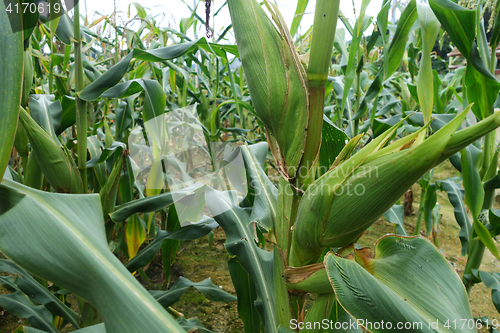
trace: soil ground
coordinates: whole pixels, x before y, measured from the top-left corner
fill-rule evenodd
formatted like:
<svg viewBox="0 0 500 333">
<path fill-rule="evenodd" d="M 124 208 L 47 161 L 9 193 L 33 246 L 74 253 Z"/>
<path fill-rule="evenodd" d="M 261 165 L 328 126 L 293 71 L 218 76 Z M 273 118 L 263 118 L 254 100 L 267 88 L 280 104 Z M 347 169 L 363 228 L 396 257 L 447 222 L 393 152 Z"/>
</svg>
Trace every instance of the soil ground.
<svg viewBox="0 0 500 333">
<path fill-rule="evenodd" d="M 228 271 L 227 262 L 230 257 L 224 249 L 225 236 L 220 227 L 214 230 L 214 241 L 211 247 L 206 237 L 197 241 L 188 241 L 182 242 L 172 268 L 171 283 L 181 275 L 195 282 L 198 282 L 210 277 L 215 285 L 230 293 L 235 294 Z M 196 317 L 203 323 L 206 328 L 215 332 L 244 332 L 243 324 L 238 315 L 236 302 L 224 303 L 210 301 L 193 288 L 190 288 L 173 308 L 188 318 Z M 441 217 L 439 222 L 437 236 L 439 247 L 461 276 L 464 270 L 466 257 L 461 255 L 461 245 L 458 237 L 459 227 L 455 220 L 452 206 L 449 202 L 446 193 L 438 191 L 438 201 L 441 206 Z M 474 316 L 500 320 L 500 315 L 492 303 L 490 291 L 482 283 L 473 287 L 470 297 L 471 308 Z M 372 248 L 379 238 L 394 231 L 394 226 L 382 218 L 368 229 L 359 242 L 363 246 L 368 246 Z M 18 319 L 0 308 L 0 333 L 10 333 L 15 331 L 19 326 L 28 325 L 27 321 Z M 160 285 L 164 283 L 163 269 L 160 256 L 158 254 L 154 261 L 144 270 L 153 285 Z M 459 175 L 449 162 L 445 162 L 436 168 L 432 182 Z M 486 250 L 480 270 L 499 272 L 500 263 Z M 408 234 L 413 234 L 416 220 L 416 215 L 405 217 L 405 226 Z M 420 197 L 420 188 L 418 184 L 412 187 L 414 199 L 413 208 L 417 210 Z M 144 286 L 152 288 L 140 278 Z M 427 237 L 424 229 L 420 235 Z M 75 300 L 70 300 L 75 305 Z"/>
</svg>

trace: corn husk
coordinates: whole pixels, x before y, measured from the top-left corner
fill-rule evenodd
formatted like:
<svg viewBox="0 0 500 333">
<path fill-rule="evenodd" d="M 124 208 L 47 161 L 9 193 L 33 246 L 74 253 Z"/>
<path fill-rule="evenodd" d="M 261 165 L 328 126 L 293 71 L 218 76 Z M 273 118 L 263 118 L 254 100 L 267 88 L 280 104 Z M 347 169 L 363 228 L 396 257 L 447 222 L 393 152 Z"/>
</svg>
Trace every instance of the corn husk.
<svg viewBox="0 0 500 333">
<path fill-rule="evenodd" d="M 28 157 L 24 172 L 25 177 L 24 178 L 24 185 L 40 190 L 42 190 L 44 177 L 37 160 L 35 154 L 32 154 Z"/>
<path fill-rule="evenodd" d="M 18 122 L 15 139 L 14 142 L 14 146 L 16 150 L 21 157 L 27 157 L 29 154 L 29 145 L 28 147 L 29 141 L 26 132 L 24 128 L 20 122 Z M 27 167 L 24 164 L 23 167 Z"/>
<path fill-rule="evenodd" d="M 83 187 L 81 177 L 77 167 L 69 151 L 52 137 L 48 132 L 39 126 L 25 110 L 21 107 L 20 120 L 26 130 L 32 150 L 32 152 L 35 156 L 39 166 L 48 182 L 55 191 L 61 193 L 81 193 Z"/>
<path fill-rule="evenodd" d="M 258 3 L 254 0 L 229 0 L 228 3 L 241 61 L 243 66 L 254 108 L 266 127 L 268 134 L 268 140 L 281 173 L 286 178 L 293 178 L 302 158 L 306 138 L 309 109 L 309 102 L 307 82 L 307 77 L 289 34 L 277 9 L 271 4 L 266 3 L 277 25 L 278 30 L 273 24 Z"/>
<path fill-rule="evenodd" d="M 316 262 L 325 247 L 343 247 L 352 243 L 371 225 L 401 198 L 404 193 L 424 174 L 438 163 L 456 152 L 448 146 L 452 143 L 454 147 L 468 145 L 476 139 L 473 126 L 467 130 L 470 136 L 465 136 L 456 132 L 469 110 L 468 108 L 440 130 L 422 143 L 415 146 L 408 145 L 420 132 L 399 140 L 385 148 L 381 148 L 392 135 L 400 124 L 396 125 L 370 143 L 353 156 L 325 174 L 308 188 L 301 200 L 298 209 L 290 257 L 290 266 L 301 266 Z M 494 113 L 487 122 L 475 125 L 477 131 L 492 130 L 500 125 L 500 113 Z M 451 138 L 456 134 L 460 135 L 460 142 Z M 489 122 L 495 125 L 490 127 Z"/>
<path fill-rule="evenodd" d="M 23 82 L 23 86 L 21 104 L 24 108 L 28 105 L 29 99 L 29 95 L 32 87 L 34 71 L 33 66 L 33 62 L 30 49 L 24 50 L 24 63 Z"/>
</svg>

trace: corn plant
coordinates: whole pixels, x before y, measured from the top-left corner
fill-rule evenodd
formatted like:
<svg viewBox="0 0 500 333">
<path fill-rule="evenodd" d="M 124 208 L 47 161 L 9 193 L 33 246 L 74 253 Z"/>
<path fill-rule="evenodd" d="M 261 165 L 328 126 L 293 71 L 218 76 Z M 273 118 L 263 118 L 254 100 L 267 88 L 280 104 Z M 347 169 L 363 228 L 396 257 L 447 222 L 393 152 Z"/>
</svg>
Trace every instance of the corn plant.
<svg viewBox="0 0 500 333">
<path fill-rule="evenodd" d="M 12 293 L 0 296 L 0 306 L 26 319 L 36 328 L 20 328 L 25 332 L 58 332 L 67 322 L 83 332 L 167 332 L 206 331 L 197 320 L 185 320 L 172 306 L 192 285 L 213 301 L 235 301 L 235 297 L 212 285 L 210 281 L 194 282 L 181 278 L 167 290 L 146 291 L 130 273 L 140 272 L 161 248 L 166 277 L 179 240 L 199 239 L 220 225 L 226 234 L 225 248 L 232 257 L 228 264 L 237 296 L 239 313 L 247 332 L 322 332 L 347 327 L 379 332 L 395 329 L 432 332 L 474 332 L 481 322 L 473 319 L 468 300 L 469 274 L 464 284 L 437 248 L 424 238 L 387 235 L 376 243 L 374 256 L 369 248 L 360 249 L 355 244 L 364 231 L 392 207 L 409 188 L 435 166 L 460 152 L 466 199 L 474 218 L 474 232 L 470 231 L 468 271 L 494 288 L 493 276 L 474 270 L 485 246 L 498 256 L 492 240 L 498 216 L 491 210 L 489 227 L 480 221 L 482 179 L 487 190 L 496 186 L 496 151 L 490 148 L 487 162 L 478 169 L 479 155 L 470 145 L 486 135 L 485 148 L 492 146 L 492 133 L 500 124 L 500 115 L 491 109 L 500 89 L 498 81 L 484 71 L 487 47 L 477 52 L 473 41 L 477 11 L 466 10 L 448 0 L 429 0 L 430 7 L 410 1 L 396 27 L 392 41 L 386 33 L 389 1 L 385 1 L 377 21 L 378 29 L 364 49 L 358 47 L 367 24 L 366 9 L 370 1 L 363 1 L 360 16 L 350 31 L 353 41 L 348 55 L 336 30 L 340 1 L 317 0 L 307 62 L 303 64 L 292 37 L 277 7 L 269 1 L 227 0 L 237 46 L 209 42 L 204 38 L 190 41 L 186 34 L 196 15 L 181 24 L 181 31 L 172 33 L 180 43 L 166 46 L 167 31 L 161 31 L 140 6 L 135 5 L 143 23 L 133 37 L 110 20 L 130 48 L 128 53 L 82 26 L 76 5 L 74 23 L 66 14 L 57 25 L 42 25 L 29 36 L 11 32 L 5 9 L 0 14 L 3 39 L 0 72 L 11 79 L 0 92 L 6 121 L 1 123 L 0 249 L 10 260 L 0 260 L 0 270 L 15 274 L 0 281 Z M 203 186 L 164 190 L 148 180 L 144 189 L 136 179 L 132 139 L 152 122 L 179 111 L 189 113 L 198 101 L 201 121 L 196 124 L 210 141 L 219 141 L 225 130 L 235 141 L 241 131 L 258 128 L 256 133 L 235 150 L 243 160 L 246 198 L 238 198 L 238 191 Z M 464 110 L 438 128 L 432 127 L 436 79 L 429 65 L 430 45 L 440 22 L 469 63 L 463 78 L 467 89 L 462 99 Z M 375 127 L 380 93 L 402 62 L 412 25 L 419 18 L 424 40 L 415 91 L 422 113 L 420 119 L 411 123 L 412 113 Z M 181 228 L 177 203 L 203 200 L 212 216 Z M 382 66 L 373 72 L 371 82 L 362 86 L 364 55 L 379 41 L 383 43 Z M 74 312 L 45 287 L 48 281 L 79 296 L 80 314 Z M 343 91 L 331 69 L 334 44 L 347 58 Z M 43 40 L 53 48 L 55 36 L 66 53 L 45 58 L 39 44 Z M 340 126 L 348 125 L 347 135 L 325 116 L 325 106 L 334 101 Z M 276 187 L 265 171 L 269 149 L 280 178 Z M 140 35 L 149 27 L 162 41 L 145 46 Z M 470 109 L 479 118 L 478 124 L 459 130 Z M 95 42 L 111 46 L 112 53 L 89 52 Z M 152 165 L 150 173 L 168 179 L 169 175 L 161 164 Z M 233 72 L 229 54 L 240 58 L 243 68 Z M 153 156 L 161 151 L 162 139 L 149 141 Z M 9 162 L 13 145 L 21 157 L 14 156 L 16 171 Z M 467 320 L 468 326 L 445 325 L 456 320 Z M 484 94 L 474 94 L 472 89 L 482 84 Z M 442 182 L 442 188 L 456 187 L 456 183 Z M 27 39 L 29 47 L 23 57 L 23 40 Z M 193 71 L 192 63 L 197 63 L 202 74 Z M 312 296 L 312 307 L 307 311 L 308 296 Z M 161 225 L 154 224 L 156 214 L 160 215 Z M 177 170 L 184 176 L 188 172 L 181 167 Z M 140 250 L 147 237 L 152 241 Z M 268 141 L 249 145 L 264 137 Z M 117 257 L 126 258 L 125 266 Z"/>
<path fill-rule="evenodd" d="M 459 158 L 455 158 L 454 164 L 461 173 L 462 177 L 462 183 L 465 193 L 461 193 L 460 187 L 452 180 L 447 180 L 442 185 L 455 209 L 455 216 L 462 229 L 460 237 L 462 245 L 462 252 L 468 256 L 463 278 L 468 294 L 474 284 L 481 281 L 479 275 L 483 277 L 486 284 L 491 288 L 491 279 L 492 275 L 485 272 L 478 272 L 486 247 L 495 257 L 499 258 L 498 250 L 492 240 L 497 234 L 497 216 L 492 208 L 495 185 L 497 177 L 498 147 L 495 148 L 494 131 L 486 135 L 483 142 L 468 147 L 460 151 Z M 499 43 L 499 35 L 500 23 L 498 17 L 499 6 L 497 2 L 489 4 L 481 2 L 469 5 L 469 9 L 453 5 L 430 1 L 431 6 L 453 42 L 467 60 L 463 81 L 465 89 L 464 103 L 475 103 L 472 110 L 476 119 L 481 120 L 494 112 L 494 108 L 500 89 L 500 85 L 493 75 L 496 67 L 496 50 Z M 490 26 L 492 34 L 488 43 L 484 21 L 482 15 L 485 6 L 489 6 L 491 14 Z M 474 29 L 465 33 L 466 29 L 460 29 L 447 20 L 451 15 L 460 15 L 462 24 L 466 24 Z M 464 210 L 464 201 L 470 211 L 473 219 L 472 224 Z M 476 94 L 478 88 L 481 94 Z"/>
</svg>

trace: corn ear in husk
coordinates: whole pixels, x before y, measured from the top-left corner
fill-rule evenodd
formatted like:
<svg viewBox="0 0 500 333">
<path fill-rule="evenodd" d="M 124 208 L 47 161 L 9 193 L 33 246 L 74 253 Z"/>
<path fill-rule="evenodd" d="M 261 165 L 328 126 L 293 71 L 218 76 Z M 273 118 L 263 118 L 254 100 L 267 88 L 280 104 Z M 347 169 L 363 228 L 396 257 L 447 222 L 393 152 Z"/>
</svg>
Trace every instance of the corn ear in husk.
<svg viewBox="0 0 500 333">
<path fill-rule="evenodd" d="M 32 154 L 36 157 L 39 166 L 48 182 L 55 191 L 61 193 L 81 193 L 83 187 L 81 177 L 77 167 L 69 151 L 52 137 L 48 132 L 39 126 L 25 110 L 21 107 L 20 117 L 20 121 L 26 130 L 32 150 Z"/>
<path fill-rule="evenodd" d="M 254 108 L 266 127 L 271 148 L 281 173 L 286 178 L 293 178 L 302 158 L 306 138 L 309 109 L 309 100 L 306 73 L 300 61 L 288 31 L 282 22 L 278 10 L 271 4 L 266 3 L 276 22 L 278 29 L 274 26 L 256 0 L 229 0 L 228 3 L 239 52 L 248 85 Z"/>
<path fill-rule="evenodd" d="M 469 137 L 456 132 L 469 110 L 468 108 L 440 130 L 420 144 L 411 147 L 411 142 L 419 133 L 399 140 L 385 148 L 381 148 L 400 124 L 396 125 L 370 143 L 353 156 L 325 174 L 308 188 L 301 200 L 298 209 L 290 256 L 290 266 L 301 266 L 316 262 L 325 247 L 342 247 L 351 244 L 372 224 L 400 199 L 407 189 L 436 164 L 455 153 L 449 146 L 451 141 L 455 147 L 468 145 L 478 138 L 473 135 L 475 130 L 484 132 L 485 127 L 491 130 L 500 126 L 500 112 L 490 116 L 487 122 L 482 122 L 468 129 Z M 460 135 L 461 141 L 452 140 L 453 135 Z"/>
<path fill-rule="evenodd" d="M 29 141 L 26 132 L 26 131 L 20 122 L 18 122 L 14 143 L 14 146 L 19 155 L 23 158 L 23 163 L 25 157 L 26 159 L 29 154 L 29 145 L 28 147 Z M 23 165 L 24 168 L 27 165 Z"/>
<path fill-rule="evenodd" d="M 33 66 L 33 62 L 30 49 L 24 50 L 24 63 L 23 82 L 23 86 L 21 104 L 24 108 L 28 105 L 30 92 L 32 88 L 34 71 Z"/>
</svg>

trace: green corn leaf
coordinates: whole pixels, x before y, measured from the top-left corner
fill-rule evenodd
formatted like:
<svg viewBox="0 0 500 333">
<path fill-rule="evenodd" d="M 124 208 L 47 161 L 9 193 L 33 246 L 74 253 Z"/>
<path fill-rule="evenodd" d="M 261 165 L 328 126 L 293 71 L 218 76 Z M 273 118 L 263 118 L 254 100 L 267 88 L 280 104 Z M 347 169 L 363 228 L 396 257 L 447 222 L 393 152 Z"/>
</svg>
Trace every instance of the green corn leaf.
<svg viewBox="0 0 500 333">
<path fill-rule="evenodd" d="M 59 20 L 55 34 L 64 44 L 68 45 L 72 44 L 74 37 L 74 23 L 67 13 L 65 13 L 59 17 Z M 41 19 L 42 22 L 50 24 L 49 20 L 50 18 L 46 16 L 42 16 Z"/>
<path fill-rule="evenodd" d="M 465 83 L 467 98 L 470 103 L 474 103 L 472 109 L 477 118 L 481 120 L 490 115 L 493 110 L 493 106 L 497 98 L 500 91 L 500 83 L 487 69 L 479 54 L 476 44 L 473 42 L 465 74 Z"/>
<path fill-rule="evenodd" d="M 478 218 L 474 218 L 473 224 L 474 230 L 483 244 L 484 244 L 497 259 L 500 260 L 500 255 L 497 248 L 495 243 L 492 238 L 492 236 L 490 232 L 487 228 Z"/>
<path fill-rule="evenodd" d="M 29 140 L 25 130 L 22 124 L 18 124 L 15 137 L 14 146 L 21 157 L 25 156 L 25 157 L 29 155 Z M 25 167 L 27 166 L 22 166 Z"/>
<path fill-rule="evenodd" d="M 437 131 L 443 127 L 453 119 L 454 119 L 455 115 L 453 114 L 433 114 L 435 113 L 431 114 L 431 120 L 430 125 L 433 132 Z M 410 115 L 409 120 L 411 124 L 414 124 L 420 126 L 425 126 L 425 123 L 423 117 L 423 113 L 421 112 L 415 112 Z"/>
<path fill-rule="evenodd" d="M 455 133 L 450 140 L 442 156 L 439 158 L 438 163 L 440 163 L 482 137 L 487 133 L 497 128 L 500 124 L 500 112 L 495 112 L 494 114 L 489 116 L 485 119 L 472 126 L 466 128 L 462 130 Z"/>
<path fill-rule="evenodd" d="M 336 158 L 340 153 L 346 144 L 349 140 L 349 137 L 341 130 L 337 127 L 324 115 L 323 121 L 322 134 L 322 140 L 320 149 L 319 158 L 320 175 L 326 172 L 333 164 Z"/>
<path fill-rule="evenodd" d="M 187 320 L 182 316 L 180 316 L 177 320 L 180 326 L 188 332 L 189 332 L 212 333 L 214 333 L 213 332 L 206 329 L 200 322 L 197 318 L 192 318 Z"/>
<path fill-rule="evenodd" d="M 360 119 L 367 112 L 368 104 L 373 102 L 383 88 L 383 81 L 391 76 L 397 69 L 400 65 L 406 49 L 406 45 L 408 40 L 410 31 L 415 21 L 418 17 L 415 0 L 411 0 L 406 6 L 402 13 L 397 26 L 396 31 L 390 44 L 387 51 L 384 56 L 384 65 L 380 70 L 368 89 L 367 93 L 362 98 L 359 109 L 354 116 L 353 119 Z"/>
<path fill-rule="evenodd" d="M 51 40 L 53 40 L 54 37 L 58 27 L 60 19 L 60 15 L 59 15 L 53 11 L 53 12 L 49 14 L 49 20 L 50 18 L 49 27 L 51 36 Z M 49 6 L 53 9 L 56 3 L 62 4 L 58 2 L 60 1 L 58 0 L 49 0 Z"/>
<path fill-rule="evenodd" d="M 406 6 L 400 17 L 393 39 L 389 47 L 388 53 L 384 59 L 384 77 L 387 79 L 392 75 L 401 64 L 401 60 L 404 54 L 410 31 L 414 23 L 418 16 L 415 0 L 411 0 Z"/>
<path fill-rule="evenodd" d="M 124 101 L 121 101 L 116 111 L 115 125 L 116 141 L 122 141 L 123 136 L 127 129 L 132 127 L 133 123 L 133 112 L 130 104 Z"/>
<path fill-rule="evenodd" d="M 249 214 L 246 210 L 235 205 L 235 192 L 220 192 L 207 186 L 206 195 L 207 204 L 214 218 L 221 226 L 225 231 L 227 239 L 225 245 L 226 250 L 232 255 L 238 257 L 244 269 L 254 281 L 256 285 L 258 297 L 256 302 L 260 303 L 262 310 L 263 320 L 266 332 L 276 332 L 277 317 L 274 298 L 273 275 L 273 254 L 258 247 L 254 239 L 256 238 L 255 229 L 255 225 L 250 223 Z"/>
<path fill-rule="evenodd" d="M 479 166 L 481 159 L 482 152 L 476 147 L 471 145 L 461 151 L 462 176 L 464 189 L 465 189 L 465 201 L 471 212 L 473 218 L 477 218 L 481 210 L 484 198 L 484 190 L 479 173 Z"/>
<path fill-rule="evenodd" d="M 442 81 L 440 80 L 438 72 L 436 70 L 432 70 L 433 76 L 434 95 L 435 111 L 438 114 L 443 114 L 446 112 L 445 109 L 445 103 L 447 103 L 443 98 L 443 92 L 445 91 L 440 91 L 440 90 L 442 86 Z"/>
<path fill-rule="evenodd" d="M 38 11 L 39 10 L 31 10 L 27 9 L 29 10 L 23 10 L 22 13 L 22 21 L 24 32 L 24 46 L 29 45 L 29 39 L 31 36 L 34 29 L 35 28 L 38 21 L 40 15 Z M 39 3 L 34 0 L 28 0 L 23 3 L 18 4 L 20 5 L 20 6 L 25 4 L 28 6 L 32 5 L 30 4 L 39 5 L 37 4 Z"/>
<path fill-rule="evenodd" d="M 91 161 L 100 157 L 102 153 L 101 148 L 101 143 L 96 134 L 95 136 L 91 136 L 87 137 L 87 147 L 90 157 Z M 93 173 L 97 181 L 97 184 L 94 183 L 94 189 L 99 189 L 103 187 L 107 180 L 107 174 L 106 165 L 97 163 L 93 167 Z M 87 168 L 89 163 L 89 162 L 87 162 Z"/>
<path fill-rule="evenodd" d="M 245 332 L 253 333 L 254 332 L 261 332 L 261 320 L 255 302 L 257 298 L 257 295 L 255 283 L 240 263 L 237 258 L 231 258 L 228 263 L 229 270 L 236 292 L 238 300 L 238 313 L 244 324 Z"/>
<path fill-rule="evenodd" d="M 106 330 L 104 324 L 98 324 L 100 325 L 95 325 L 74 331 L 72 332 L 81 333 L 106 333 Z M 16 331 L 15 333 L 46 333 L 46 331 L 45 331 L 30 327 L 23 327 L 21 332 Z"/>
<path fill-rule="evenodd" d="M 91 155 L 92 159 L 87 162 L 86 167 L 89 168 L 93 167 L 106 161 L 113 156 L 117 156 L 117 155 L 122 153 L 125 148 L 128 147 L 124 143 L 116 141 L 111 144 L 111 146 L 105 149 L 101 152 L 98 146 L 100 147 L 100 141 L 96 141 L 97 138 L 94 136 L 88 138 L 91 138 L 92 144 L 92 148 Z"/>
<path fill-rule="evenodd" d="M 42 190 L 44 178 L 43 173 L 38 162 L 36 157 L 34 153 L 28 157 L 27 167 L 24 173 L 25 177 L 24 184 L 35 189 Z"/>
<path fill-rule="evenodd" d="M 365 17 L 365 13 L 369 3 L 370 3 L 370 0 L 362 0 L 360 12 L 355 24 L 352 37 L 351 45 L 349 50 L 349 54 L 347 66 L 345 72 L 345 76 L 344 91 L 342 99 L 342 103 L 341 110 L 344 110 L 345 104 L 350 90 L 355 78 L 355 70 L 357 66 L 361 59 L 356 62 L 356 58 L 363 33 L 367 26 L 366 26 L 364 21 Z"/>
<path fill-rule="evenodd" d="M 440 30 L 440 24 L 428 4 L 419 1 L 417 4 L 417 10 L 421 27 L 422 37 L 422 58 L 420 64 L 419 73 L 417 77 L 417 90 L 419 101 L 425 122 L 430 121 L 434 102 L 434 82 L 433 78 L 431 54 L 433 48 L 438 34 Z"/>
<path fill-rule="evenodd" d="M 459 277 L 440 252 L 428 241 L 419 237 L 385 236 L 377 242 L 373 259 L 363 250 L 355 251 L 356 261 L 341 258 L 331 253 L 326 256 L 324 262 L 328 276 L 340 303 L 355 319 L 364 320 L 365 326 L 372 332 L 388 332 L 387 325 L 392 324 L 392 330 L 397 330 L 398 323 L 420 324 L 421 326 L 407 326 L 405 331 L 418 332 L 476 332 L 475 328 L 449 326 L 445 328 L 446 323 L 463 320 L 473 320 L 466 291 Z M 372 324 L 381 323 L 382 319 L 386 323 L 385 330 Z M 408 283 L 407 279 L 397 277 L 412 276 L 412 284 Z M 367 326 L 370 321 L 373 326 Z M 435 326 L 429 327 L 432 322 Z"/>
<path fill-rule="evenodd" d="M 256 191 L 250 220 L 259 222 L 266 230 L 274 230 L 275 226 L 275 221 L 277 214 L 277 202 L 278 190 L 274 184 L 268 178 L 264 170 L 268 149 L 268 145 L 265 143 L 260 143 L 258 144 L 249 146 L 247 145 L 240 147 L 244 159 L 247 172 L 251 182 L 251 187 Z"/>
<path fill-rule="evenodd" d="M 450 37 L 454 45 L 458 48 L 462 55 L 468 59 L 474 39 L 476 30 L 476 14 L 474 10 L 465 9 L 452 1 L 448 0 L 429 0 L 429 3 L 434 13 Z"/>
<path fill-rule="evenodd" d="M 21 98 L 23 75 L 23 32 L 13 33 L 5 5 L 9 4 L 14 7 L 17 2 L 11 0 L 0 3 L 0 77 L 4 78 L 0 81 L 0 104 L 2 107 L 0 110 L 0 117 L 2 120 L 0 123 L 0 182 L 8 163 L 11 151 L 14 141 L 18 119 Z M 13 13 L 12 19 L 22 23 L 20 14 Z"/>
<path fill-rule="evenodd" d="M 316 323 L 322 323 L 324 318 L 329 318 L 336 317 L 337 312 L 336 303 L 336 298 L 334 293 L 327 293 L 323 294 L 317 294 L 314 302 L 312 306 L 308 311 L 303 321 L 304 326 L 299 332 L 309 333 L 320 332 L 315 324 Z M 290 328 L 297 328 L 292 325 L 290 325 Z"/>
<path fill-rule="evenodd" d="M 63 110 L 61 104 L 59 100 L 54 100 L 54 95 L 31 95 L 29 103 L 29 108 L 31 117 L 35 120 L 38 125 L 43 128 L 51 135 L 55 142 L 59 141 L 57 137 L 56 130 L 61 127 L 60 123 Z"/>
<path fill-rule="evenodd" d="M 21 291 L 10 294 L 0 295 L 0 306 L 9 312 L 20 318 L 26 318 L 33 327 L 42 329 L 47 332 L 52 333 L 56 333 L 60 332 L 52 325 L 52 314 L 42 305 L 36 306 L 32 304 L 27 296 Z"/>
<path fill-rule="evenodd" d="M 132 5 L 136 8 L 137 12 L 137 14 L 140 18 L 145 19 L 147 15 L 146 11 L 142 5 L 140 3 L 136 2 L 133 2 L 129 4 L 128 8 L 129 18 L 130 16 L 130 9 Z"/>
<path fill-rule="evenodd" d="M 108 89 L 118 84 L 127 72 L 133 58 L 149 62 L 161 62 L 167 60 L 174 59 L 193 51 L 200 47 L 207 51 L 214 52 L 218 51 L 219 52 L 229 52 L 238 55 L 238 53 L 234 47 L 208 43 L 204 38 L 199 39 L 201 40 L 179 44 L 151 50 L 146 50 L 134 49 L 118 63 L 102 75 L 80 92 L 79 97 L 86 101 L 91 101 L 97 99 Z"/>
<path fill-rule="evenodd" d="M 118 222 L 122 222 L 134 214 L 141 213 L 153 212 L 160 209 L 165 208 L 173 204 L 177 200 L 179 200 L 188 195 L 192 195 L 200 188 L 195 183 L 195 186 L 187 187 L 181 190 L 168 192 L 153 196 L 131 201 L 116 207 L 116 210 L 110 215 L 113 221 Z"/>
<path fill-rule="evenodd" d="M 437 184 L 442 187 L 447 194 L 450 202 L 454 208 L 454 213 L 455 219 L 461 228 L 459 233 L 459 237 L 462 245 L 462 255 L 466 255 L 468 251 L 468 241 L 472 226 L 469 220 L 467 213 L 467 209 L 464 202 L 464 191 L 461 187 L 461 184 L 454 181 L 454 179 L 448 179 L 443 181 L 438 181 Z"/>
<path fill-rule="evenodd" d="M 165 94 L 160 84 L 155 80 L 134 79 L 117 85 L 103 93 L 101 97 L 110 98 L 125 98 L 140 92 L 144 91 L 145 93 L 143 115 L 145 122 L 163 114 L 165 110 L 166 98 Z"/>
<path fill-rule="evenodd" d="M 492 236 L 496 236 L 500 234 L 500 210 L 496 209 L 490 209 L 489 212 L 488 216 L 489 218 L 489 222 L 493 228 L 492 233 L 491 231 Z"/>
<path fill-rule="evenodd" d="M 372 124 L 373 134 L 373 138 L 377 137 L 398 123 L 401 119 L 401 115 L 397 115 L 384 119 L 374 119 L 373 126 Z"/>
<path fill-rule="evenodd" d="M 389 38 L 389 34 L 385 33 L 387 32 L 387 28 L 389 11 L 391 7 L 391 3 L 390 0 L 384 0 L 380 11 L 377 16 L 377 18 L 378 34 L 382 36 L 383 45 L 387 44 L 387 39 Z M 371 48 L 369 46 L 368 48 L 368 52 L 370 52 Z M 371 43 L 371 37 L 369 43 L 370 45 Z"/>
<path fill-rule="evenodd" d="M 61 117 L 60 126 L 56 131 L 56 134 L 59 136 L 62 132 L 76 123 L 76 109 L 75 98 L 70 96 L 63 96 L 61 104 L 63 109 L 63 113 Z"/>
<path fill-rule="evenodd" d="M 30 48 L 24 51 L 24 68 L 23 77 L 22 90 L 23 88 L 22 94 L 21 105 L 25 108 L 28 104 L 30 94 L 33 84 L 34 72 L 33 65 L 33 61 Z"/>
<path fill-rule="evenodd" d="M 495 189 L 500 188 L 500 170 L 496 175 L 489 179 L 484 182 L 484 189 L 487 190 Z"/>
<path fill-rule="evenodd" d="M 481 16 L 482 15 L 483 5 L 478 4 L 475 11 L 476 11 L 476 42 L 478 46 L 481 59 L 487 68 L 490 68 L 490 51 L 488 42 L 484 25 L 484 21 Z"/>
<path fill-rule="evenodd" d="M 292 22 L 290 30 L 290 35 L 293 36 L 297 33 L 298 27 L 299 27 L 303 16 L 309 1 L 310 0 L 299 0 L 297 4 L 296 10 Z"/>
<path fill-rule="evenodd" d="M 404 226 L 404 209 L 403 205 L 394 205 L 383 215 L 386 220 L 396 226 L 396 231 L 398 235 L 407 236 L 407 233 Z"/>
<path fill-rule="evenodd" d="M 479 271 L 479 276 L 482 281 L 487 288 L 492 290 L 491 291 L 491 298 L 494 305 L 496 309 L 500 312 L 500 274 L 495 272 L 491 272 Z"/>
<path fill-rule="evenodd" d="M 168 291 L 149 291 L 161 305 L 166 308 L 176 303 L 187 290 L 191 287 L 195 288 L 211 301 L 220 302 L 232 302 L 237 301 L 236 297 L 222 290 L 213 284 L 209 278 L 197 283 L 191 281 L 181 276 L 169 289 Z"/>
<path fill-rule="evenodd" d="M 184 332 L 175 321 L 133 277 L 109 249 L 105 234 L 102 212 L 98 195 L 65 195 L 38 191 L 5 179 L 0 186 L 0 200 L 4 203 L 0 208 L 0 250 L 20 266 L 82 297 L 94 305 L 102 316 L 108 333 L 130 333 L 144 330 L 152 332 L 163 331 Z"/>
<path fill-rule="evenodd" d="M 113 212 L 115 207 L 119 184 L 120 180 L 121 172 L 123 168 L 123 156 L 119 156 L 115 161 L 115 163 L 109 177 L 102 185 L 102 187 L 99 193 L 105 219 L 109 219 L 108 215 Z M 97 165 L 93 168 L 98 172 L 95 168 L 104 169 L 104 175 L 106 175 L 105 165 Z"/>
<path fill-rule="evenodd" d="M 160 230 L 153 241 L 142 250 L 133 258 L 126 263 L 125 266 L 131 273 L 143 267 L 152 261 L 154 257 L 161 247 L 164 240 L 170 239 L 173 240 L 193 240 L 201 238 L 205 236 L 219 225 L 212 219 L 208 219 L 203 221 L 186 226 L 172 232 L 168 231 Z"/>
<path fill-rule="evenodd" d="M 78 314 L 72 310 L 41 285 L 24 270 L 10 260 L 0 259 L 0 272 L 7 272 L 17 275 L 15 282 L 19 289 L 27 295 L 32 300 L 45 306 L 50 312 L 67 320 L 75 327 L 79 328 L 78 322 L 79 318 Z"/>
<path fill-rule="evenodd" d="M 424 201 L 424 218 L 427 234 L 427 235 L 431 235 L 431 232 L 434 224 L 433 219 L 433 215 L 437 202 L 437 189 L 435 184 L 429 184 L 426 191 Z"/>
<path fill-rule="evenodd" d="M 205 236 L 219 225 L 212 219 L 208 219 L 203 221 L 186 226 L 172 232 L 168 231 L 160 230 L 153 241 L 142 250 L 132 259 L 127 262 L 125 266 L 131 273 L 143 267 L 153 260 L 154 257 L 161 247 L 164 240 L 168 239 L 177 240 L 193 240 L 201 238 Z"/>
</svg>

